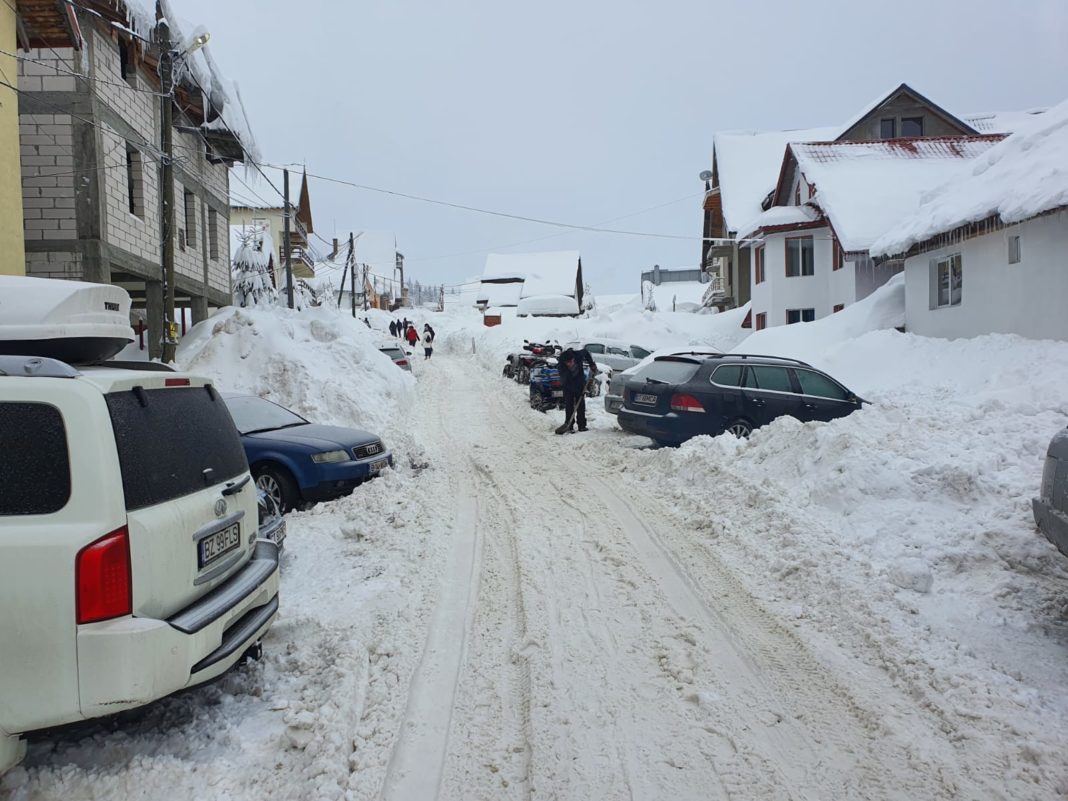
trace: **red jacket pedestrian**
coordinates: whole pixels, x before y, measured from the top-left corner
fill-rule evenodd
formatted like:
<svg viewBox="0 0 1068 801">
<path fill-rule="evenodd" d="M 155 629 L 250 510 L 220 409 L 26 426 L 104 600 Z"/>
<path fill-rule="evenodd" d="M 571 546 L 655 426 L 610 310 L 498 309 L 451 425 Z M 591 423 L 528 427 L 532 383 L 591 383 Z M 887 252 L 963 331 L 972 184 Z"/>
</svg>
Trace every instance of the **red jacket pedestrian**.
<svg viewBox="0 0 1068 801">
<path fill-rule="evenodd" d="M 411 346 L 415 346 L 419 339 L 418 333 L 414 327 L 410 325 L 407 329 L 405 336 L 407 341 Z"/>
</svg>

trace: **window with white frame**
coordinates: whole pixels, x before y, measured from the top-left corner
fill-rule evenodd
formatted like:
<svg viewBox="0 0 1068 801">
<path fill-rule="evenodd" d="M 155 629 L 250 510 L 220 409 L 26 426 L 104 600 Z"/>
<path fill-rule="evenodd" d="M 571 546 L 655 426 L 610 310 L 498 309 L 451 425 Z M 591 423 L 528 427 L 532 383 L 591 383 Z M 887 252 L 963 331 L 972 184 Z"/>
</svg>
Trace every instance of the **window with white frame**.
<svg viewBox="0 0 1068 801">
<path fill-rule="evenodd" d="M 944 308 L 960 305 L 962 300 L 962 292 L 963 278 L 961 254 L 957 253 L 932 261 L 931 267 L 932 275 L 932 308 Z"/>
<path fill-rule="evenodd" d="M 1013 235 L 1008 237 L 1008 264 L 1018 264 L 1021 260 L 1021 244 L 1019 235 Z"/>
</svg>

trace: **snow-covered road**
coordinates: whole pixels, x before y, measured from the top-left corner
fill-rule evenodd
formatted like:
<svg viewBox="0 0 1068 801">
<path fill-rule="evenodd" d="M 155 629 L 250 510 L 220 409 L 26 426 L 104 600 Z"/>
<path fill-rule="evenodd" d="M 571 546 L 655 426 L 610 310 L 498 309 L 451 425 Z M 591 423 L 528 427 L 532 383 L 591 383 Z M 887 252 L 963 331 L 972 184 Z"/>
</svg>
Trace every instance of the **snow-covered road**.
<svg viewBox="0 0 1068 801">
<path fill-rule="evenodd" d="M 555 418 L 527 410 L 523 391 L 458 354 L 443 353 L 417 368 L 419 382 L 410 435 L 424 450 L 425 464 L 406 465 L 343 500 L 292 516 L 283 581 L 283 615 L 265 644 L 266 658 L 217 684 L 164 702 L 122 728 L 35 742 L 27 763 L 0 783 L 0 796 L 22 801 L 65 798 L 332 799 L 407 801 L 654 799 L 979 799 L 1052 797 L 1050 784 L 1021 782 L 1026 770 L 993 757 L 987 746 L 999 733 L 977 719 L 983 737 L 972 740 L 912 683 L 894 680 L 909 654 L 878 655 L 879 643 L 817 641 L 749 593 L 734 564 L 719 557 L 709 531 L 724 523 L 755 537 L 805 524 L 787 502 L 759 496 L 724 472 L 721 517 L 695 517 L 647 480 L 631 480 L 619 455 L 635 444 L 600 418 L 588 434 L 553 437 Z"/>
<path fill-rule="evenodd" d="M 696 535 L 659 500 L 633 488 L 574 448 L 580 437 L 553 438 L 549 419 L 523 411 L 521 393 L 466 361 L 440 359 L 421 375 L 417 430 L 423 443 L 448 467 L 456 521 L 436 605 L 385 784 L 385 799 L 491 799 L 930 798 L 985 797 L 983 767 L 963 770 L 936 717 L 879 681 L 836 675 L 810 653 L 785 624 L 768 616 L 713 555 L 669 546 Z M 881 723 L 888 715 L 908 722 L 892 730 Z M 618 438 L 607 436 L 603 446 L 619 448 Z"/>
</svg>

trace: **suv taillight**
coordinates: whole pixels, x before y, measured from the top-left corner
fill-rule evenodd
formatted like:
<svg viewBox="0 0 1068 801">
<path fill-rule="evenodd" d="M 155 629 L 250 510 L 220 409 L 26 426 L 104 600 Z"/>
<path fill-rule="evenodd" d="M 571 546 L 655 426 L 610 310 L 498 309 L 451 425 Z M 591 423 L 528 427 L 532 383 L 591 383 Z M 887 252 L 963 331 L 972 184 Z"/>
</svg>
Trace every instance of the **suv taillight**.
<svg viewBox="0 0 1068 801">
<path fill-rule="evenodd" d="M 406 366 L 408 365 L 408 361 L 404 359 L 400 360 L 397 360 L 396 363 L 397 366 Z"/>
<path fill-rule="evenodd" d="M 128 530 L 125 526 L 104 536 L 79 551 L 76 560 L 76 612 L 78 624 L 96 622 L 130 614 L 132 610 L 132 588 L 130 551 Z"/>
<path fill-rule="evenodd" d="M 694 397 L 688 394 L 678 393 L 672 395 L 670 405 L 671 410 L 675 411 L 698 412 L 704 412 L 705 410 L 701 403 Z"/>
</svg>

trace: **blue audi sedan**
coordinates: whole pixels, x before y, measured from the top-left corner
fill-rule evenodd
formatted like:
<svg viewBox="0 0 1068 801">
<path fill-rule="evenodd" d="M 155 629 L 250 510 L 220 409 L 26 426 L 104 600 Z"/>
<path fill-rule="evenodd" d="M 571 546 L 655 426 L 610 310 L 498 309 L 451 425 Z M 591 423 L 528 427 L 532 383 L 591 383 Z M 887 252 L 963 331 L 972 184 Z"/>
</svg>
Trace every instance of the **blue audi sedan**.
<svg viewBox="0 0 1068 801">
<path fill-rule="evenodd" d="M 224 399 L 240 434 L 250 469 L 258 487 L 269 495 L 283 512 L 308 504 L 337 498 L 349 494 L 360 484 L 374 477 L 393 464 L 392 454 L 377 436 L 362 430 L 314 424 L 282 406 L 256 396 L 225 394 Z"/>
</svg>

